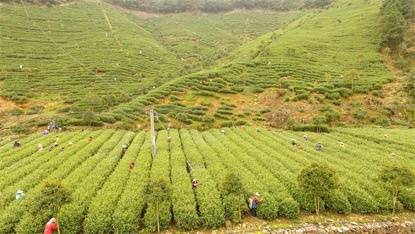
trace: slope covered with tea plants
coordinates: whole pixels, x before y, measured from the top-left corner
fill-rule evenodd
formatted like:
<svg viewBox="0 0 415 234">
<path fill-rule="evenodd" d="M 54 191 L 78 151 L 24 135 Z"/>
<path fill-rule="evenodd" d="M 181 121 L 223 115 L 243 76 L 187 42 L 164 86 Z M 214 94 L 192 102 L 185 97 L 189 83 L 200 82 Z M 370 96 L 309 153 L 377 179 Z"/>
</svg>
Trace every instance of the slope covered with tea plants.
<svg viewBox="0 0 415 234">
<path fill-rule="evenodd" d="M 176 79 L 127 104 L 121 105 L 108 114 L 125 122 L 143 122 L 146 118 L 143 106 L 156 105 L 162 120 L 180 126 L 195 126 L 206 129 L 211 127 L 241 125 L 248 123 L 259 125 L 285 126 L 300 123 L 316 124 L 359 123 L 389 124 L 397 119 L 403 123 L 411 117 L 406 111 L 394 106 L 386 105 L 384 99 L 390 94 L 382 89 L 384 85 L 395 80 L 383 61 L 383 56 L 379 51 L 380 46 L 379 17 L 381 1 L 347 1 L 333 2 L 330 8 L 309 12 L 278 30 L 271 32 L 243 45 L 218 62 L 224 64 Z M 398 111 L 402 116 L 395 116 Z M 278 119 L 282 114 L 283 120 Z M 400 109 L 395 112 L 390 111 Z"/>
<path fill-rule="evenodd" d="M 4 124 L 8 129 L 10 124 L 25 123 L 12 130 L 21 132 L 54 119 L 66 125 L 93 125 L 113 122 L 114 118 L 107 115 L 96 117 L 99 113 L 110 112 L 119 105 L 143 96 L 151 90 L 156 89 L 167 81 L 171 81 L 187 73 L 215 64 L 218 58 L 224 57 L 239 45 L 251 40 L 266 32 L 275 30 L 300 16 L 301 12 L 285 12 L 241 11 L 211 15 L 185 13 L 174 16 L 162 15 L 147 19 L 131 11 L 126 11 L 104 3 L 77 2 L 49 7 L 41 7 L 23 2 L 19 4 L 1 4 L 1 52 L 0 65 L 1 115 L 8 119 Z M 244 18 L 244 24 L 238 23 Z"/>
<path fill-rule="evenodd" d="M 146 18 L 134 17 L 134 20 L 140 25 L 155 36 L 158 41 L 173 53 L 185 64 L 186 70 L 198 71 L 213 65 L 221 65 L 224 61 L 217 62 L 220 59 L 226 59 L 231 52 L 243 44 L 253 40 L 258 37 L 268 32 L 276 30 L 291 22 L 303 14 L 303 11 L 292 11 L 286 12 L 268 11 L 241 10 L 232 12 L 213 14 L 189 13 L 166 15 Z"/>
<path fill-rule="evenodd" d="M 165 179 L 173 189 L 171 198 L 163 202 L 160 217 L 162 229 L 174 224 L 180 230 L 196 229 L 200 227 L 213 228 L 222 226 L 229 217 L 221 186 L 228 173 L 240 174 L 245 199 L 257 191 L 263 199 L 258 209 L 258 217 L 266 220 L 282 217 L 295 218 L 302 212 L 314 212 L 314 200 L 306 195 L 297 183 L 297 176 L 303 168 L 312 163 L 327 165 L 335 171 L 339 178 L 339 187 L 322 201 L 322 208 L 328 211 L 338 213 L 376 214 L 391 211 L 392 196 L 379 179 L 379 172 L 387 164 L 403 165 L 415 171 L 414 155 L 415 145 L 408 136 L 415 135 L 413 130 L 397 129 L 393 130 L 377 129 L 339 129 L 326 134 L 306 133 L 309 139 L 303 140 L 303 133 L 284 131 L 273 131 L 245 127 L 201 132 L 194 130 L 179 130 L 159 131 L 157 138 L 157 156 L 153 158 L 150 151 L 150 137 L 149 133 L 110 130 L 52 133 L 47 136 L 33 135 L 21 139 L 21 148 L 13 148 L 11 142 L 0 142 L 0 186 L 2 193 L 0 200 L 0 233 L 40 232 L 49 218 L 37 204 L 35 200 L 41 192 L 45 182 L 58 179 L 70 191 L 71 201 L 57 208 L 57 215 L 63 233 L 101 233 L 118 232 L 129 233 L 141 230 L 156 231 L 155 208 L 149 202 L 146 187 L 150 180 Z M 398 208 L 415 211 L 415 190 L 410 188 L 399 193 Z M 15 200 L 15 193 L 19 188 L 27 194 L 23 200 Z M 192 189 L 192 179 L 200 180 L 197 189 Z M 323 150 L 318 152 L 314 146 L 319 141 L 323 146 Z M 296 139 L 301 148 L 291 145 L 291 139 Z M 121 149 L 124 144 L 130 145 L 126 153 Z M 39 143 L 45 147 L 42 151 L 37 148 Z M 241 211 L 248 210 L 246 202 Z M 52 147 L 58 141 L 59 147 Z"/>
<path fill-rule="evenodd" d="M 181 72 L 181 64 L 176 57 L 157 42 L 150 33 L 133 22 L 123 13 L 105 4 L 87 3 L 81 2 L 68 5 L 47 8 L 29 5 L 2 5 L 0 20 L 1 49 L 0 68 L 1 96 L 18 104 L 28 102 L 39 107 L 33 109 L 32 113 L 40 112 L 45 108 L 49 107 L 47 112 L 54 113 L 66 112 L 77 113 L 88 110 L 95 111 L 101 111 L 126 101 L 138 95 L 144 94 L 149 89 L 171 79 Z"/>
</svg>

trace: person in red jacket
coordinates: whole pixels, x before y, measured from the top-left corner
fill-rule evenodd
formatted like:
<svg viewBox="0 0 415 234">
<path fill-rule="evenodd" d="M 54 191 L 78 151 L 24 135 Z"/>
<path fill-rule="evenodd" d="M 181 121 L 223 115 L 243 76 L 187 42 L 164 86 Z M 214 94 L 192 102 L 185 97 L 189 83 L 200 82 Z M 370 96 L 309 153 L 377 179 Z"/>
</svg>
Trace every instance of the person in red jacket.
<svg viewBox="0 0 415 234">
<path fill-rule="evenodd" d="M 58 231 L 58 225 L 56 219 L 57 218 L 51 218 L 45 226 L 43 234 L 54 234 L 54 232 Z"/>
</svg>

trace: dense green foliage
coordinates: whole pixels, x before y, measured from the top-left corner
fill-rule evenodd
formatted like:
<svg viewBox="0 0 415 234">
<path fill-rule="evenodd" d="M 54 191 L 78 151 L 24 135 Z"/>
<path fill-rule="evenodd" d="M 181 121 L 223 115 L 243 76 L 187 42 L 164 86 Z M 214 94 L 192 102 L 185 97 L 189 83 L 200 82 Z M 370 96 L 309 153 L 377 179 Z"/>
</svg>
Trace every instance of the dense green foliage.
<svg viewBox="0 0 415 234">
<path fill-rule="evenodd" d="M 38 233 L 42 232 L 45 223 L 51 218 L 56 216 L 59 209 L 65 204 L 71 201 L 71 195 L 70 191 L 63 186 L 60 182 L 56 181 L 46 181 L 42 186 L 40 193 L 38 195 L 31 198 L 31 203 L 16 229 L 17 233 Z"/>
<path fill-rule="evenodd" d="M 372 90 L 378 90 L 385 84 L 393 80 L 392 74 L 388 71 L 378 50 L 380 41 L 378 24 L 380 4 L 361 0 L 350 3 L 346 0 L 338 2 L 329 9 L 319 12 L 310 12 L 280 29 L 266 34 L 250 42 L 244 44 L 222 60 L 226 65 L 184 76 L 167 83 L 143 96 L 137 98 L 126 104 L 119 105 L 109 114 L 124 121 L 143 121 L 146 113 L 142 111 L 144 107 L 156 103 L 156 110 L 163 115 L 161 121 L 169 123 L 177 123 L 177 126 L 196 126 L 202 129 L 213 127 L 227 127 L 247 124 L 264 124 L 266 112 L 254 107 L 247 113 L 243 108 L 238 109 L 226 99 L 239 95 L 255 95 L 273 87 L 285 90 L 283 94 L 286 102 L 308 101 L 310 103 L 328 103 L 336 108 L 326 115 L 324 121 L 318 125 L 329 124 L 340 119 L 336 106 L 340 106 L 343 100 L 359 93 L 368 93 Z M 356 121 L 365 121 L 367 117 L 362 110 L 356 117 Z M 169 102 L 159 103 L 160 97 L 170 96 Z M 162 19 L 148 20 L 156 25 L 161 25 Z M 220 106 L 213 107 L 213 102 L 220 102 Z M 175 45 L 174 40 L 171 44 L 167 41 L 167 45 Z M 179 49 L 181 54 L 187 51 Z"/>
<path fill-rule="evenodd" d="M 297 181 L 298 174 L 308 165 L 326 165 L 336 171 L 339 187 L 322 196 L 320 209 L 340 213 L 379 213 L 393 211 L 392 191 L 378 178 L 384 168 L 384 160 L 394 161 L 399 167 L 403 165 L 411 171 L 415 168 L 414 158 L 415 146 L 412 140 L 414 130 L 354 129 L 334 129 L 329 133 L 307 133 L 309 140 L 303 141 L 303 133 L 285 131 L 279 132 L 250 128 L 230 128 L 223 131 L 213 130 L 201 132 L 194 130 L 174 130 L 158 132 L 158 155 L 153 159 L 150 152 L 149 134 L 107 130 L 103 131 L 64 132 L 59 135 L 61 145 L 66 146 L 64 152 L 59 149 L 50 151 L 30 152 L 40 142 L 44 142 L 45 146 L 51 145 L 56 135 L 45 137 L 34 135 L 22 140 L 22 147 L 14 150 L 8 140 L 0 148 L 0 172 L 2 179 L 2 196 L 0 200 L 0 233 L 31 232 L 41 229 L 50 216 L 57 216 L 63 232 L 77 233 L 83 230 L 88 233 L 119 232 L 137 232 L 141 230 L 157 230 L 157 204 L 163 207 L 160 213 L 160 228 L 167 228 L 173 221 L 180 230 L 187 230 L 199 227 L 213 228 L 223 226 L 225 219 L 239 221 L 239 212 L 244 215 L 247 208 L 247 198 L 258 191 L 264 201 L 258 206 L 258 217 L 265 219 L 283 217 L 296 218 L 300 210 L 307 212 L 315 212 L 313 197 Z M 61 199 L 49 203 L 45 194 L 45 184 L 52 180 L 61 182 L 73 200 Z M 413 186 L 400 188 L 396 198 L 396 209 L 415 209 L 415 191 Z M 171 195 L 156 204 L 153 196 L 147 196 L 150 181 L 165 181 L 163 185 L 171 188 Z M 26 193 L 26 199 L 16 201 L 14 196 L 17 189 L 23 189 Z M 315 151 L 316 141 L 324 144 L 324 151 Z M 292 137 L 302 146 L 301 150 L 291 145 Z M 126 153 L 122 156 L 122 144 L 130 144 Z M 194 190 L 191 181 L 194 177 L 200 183 Z M 396 176 L 387 176 L 387 183 Z M 38 221 L 34 215 L 42 215 Z M 131 162 L 135 162 L 135 166 L 131 168 Z M 69 141 L 74 141 L 69 147 Z"/>
<path fill-rule="evenodd" d="M 170 203 L 171 197 L 171 189 L 170 182 L 166 181 L 161 178 L 159 180 L 155 181 L 150 181 L 146 190 L 146 194 L 149 206 L 150 207 L 151 207 L 154 212 L 155 220 L 157 224 L 157 232 L 160 232 L 160 224 L 161 220 L 160 219 L 161 213 L 169 212 L 169 209 L 166 210 L 167 207 L 163 204 Z M 151 230 L 154 231 L 156 230 Z"/>
<path fill-rule="evenodd" d="M 150 105 L 155 105 L 161 122 L 178 127 L 194 127 L 202 129 L 248 125 L 275 125 L 269 117 L 275 111 L 272 106 L 265 106 L 259 97 L 274 89 L 278 89 L 279 99 L 288 105 L 302 103 L 328 108 L 300 122 L 300 117 L 294 120 L 299 124 L 286 122 L 275 126 L 296 129 L 312 129 L 316 126 L 334 125 L 344 122 L 372 122 L 386 125 L 390 123 L 388 110 L 379 109 L 374 113 L 367 106 L 355 107 L 347 101 L 360 95 L 377 94 L 381 100 L 381 86 L 394 79 L 383 62 L 379 49 L 382 27 L 376 27 L 382 18 L 380 2 L 359 0 L 355 1 L 342 0 L 332 3 L 327 9 L 280 12 L 256 10 L 246 10 L 215 14 L 193 13 L 169 14 L 156 16 L 121 10 L 108 4 L 78 3 L 48 8 L 42 8 L 26 5 L 4 5 L 0 6 L 5 13 L 0 16 L 6 24 L 0 24 L 2 34 L 1 41 L 2 51 L 6 54 L 0 60 L 1 97 L 19 105 L 5 113 L 10 122 L 6 121 L 5 128 L 15 132 L 27 132 L 46 124 L 53 118 L 63 125 L 112 126 L 130 130 L 147 127 L 147 115 L 145 109 Z M 242 103 L 234 102 L 240 98 Z M 345 107 L 349 113 L 342 112 Z M 16 122 L 23 123 L 13 126 Z"/>
<path fill-rule="evenodd" d="M 253 0 L 181 0 L 140 0 L 142 1 L 134 0 L 108 0 L 108 2 L 114 3 L 129 8 L 136 9 L 148 12 L 167 13 L 175 13 L 187 11 L 200 11 L 214 13 L 229 11 L 239 9 L 260 9 L 284 11 L 302 8 L 320 8 L 325 7 L 331 3 L 331 0 Z"/>
<path fill-rule="evenodd" d="M 326 166 L 314 163 L 305 168 L 301 171 L 298 177 L 298 181 L 299 185 L 303 190 L 307 194 L 314 198 L 315 204 L 315 209 L 318 216 L 320 209 L 320 202 L 323 197 L 327 197 L 334 192 L 338 185 L 337 178 L 335 172 Z"/>
<path fill-rule="evenodd" d="M 387 46 L 392 49 L 396 50 L 397 48 L 402 42 L 404 38 L 405 26 L 405 22 L 403 14 L 400 3 L 400 1 L 396 0 L 386 0 L 383 5 L 381 11 L 382 18 L 381 16 L 382 37 L 381 46 Z"/>
<path fill-rule="evenodd" d="M 222 183 L 221 190 L 223 198 L 225 209 L 226 217 L 234 222 L 241 222 L 242 218 L 242 212 L 244 212 L 244 207 L 246 207 L 246 203 L 244 197 L 246 193 L 243 186 L 242 182 L 239 176 L 233 173 L 227 175 Z"/>
<path fill-rule="evenodd" d="M 79 119 L 77 124 L 94 125 L 99 120 L 94 113 L 107 110 L 138 95 L 142 95 L 154 86 L 158 86 L 180 72 L 180 64 L 175 57 L 157 42 L 150 33 L 140 27 L 125 14 L 106 4 L 102 5 L 81 2 L 69 5 L 49 8 L 42 8 L 24 5 L 1 5 L 0 25 L 1 37 L 0 49 L 2 53 L 0 60 L 0 79 L 2 83 L 2 97 L 18 102 L 27 102 L 34 99 L 38 99 L 60 103 L 59 107 L 48 111 L 52 114 L 65 114 L 71 117 L 67 122 L 74 118 Z"/>
<path fill-rule="evenodd" d="M 414 172 L 410 169 L 406 167 L 392 166 L 390 166 L 383 169 L 380 174 L 380 179 L 384 182 L 386 187 L 389 189 L 392 194 L 393 200 L 393 213 L 395 212 L 396 204 L 398 197 L 399 194 L 403 188 L 408 187 L 414 187 L 415 183 L 415 176 Z"/>
</svg>

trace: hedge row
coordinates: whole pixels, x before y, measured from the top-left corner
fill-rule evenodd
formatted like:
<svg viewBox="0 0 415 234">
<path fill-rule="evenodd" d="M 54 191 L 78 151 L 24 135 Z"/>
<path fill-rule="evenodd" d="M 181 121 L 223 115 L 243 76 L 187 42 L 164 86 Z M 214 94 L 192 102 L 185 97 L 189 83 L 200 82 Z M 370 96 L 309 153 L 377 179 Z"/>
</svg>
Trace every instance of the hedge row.
<svg viewBox="0 0 415 234">
<path fill-rule="evenodd" d="M 98 190 L 103 184 L 112 171 L 116 167 L 121 155 L 121 148 L 123 144 L 129 144 L 134 134 L 130 132 L 121 132 L 116 133 L 107 143 L 108 144 L 93 157 L 98 158 L 99 162 L 95 165 L 92 168 L 87 176 L 84 175 L 81 181 L 69 180 L 70 178 L 66 178 L 64 182 L 67 183 L 69 188 L 76 188 L 73 194 L 73 202 L 66 205 L 61 209 L 58 215 L 62 231 L 68 233 L 79 233 L 82 229 L 82 223 L 89 205 Z"/>
<path fill-rule="evenodd" d="M 144 192 L 149 180 L 151 171 L 152 159 L 150 148 L 150 139 L 149 134 L 146 133 L 144 143 L 140 151 L 137 159 L 135 163 L 135 167 L 132 171 L 130 176 L 126 183 L 124 190 L 113 213 L 113 227 L 115 232 L 122 233 L 137 233 L 140 227 L 140 219 L 146 205 Z"/>
<path fill-rule="evenodd" d="M 112 232 L 112 213 L 117 205 L 119 198 L 124 190 L 125 186 L 125 181 L 129 179 L 130 174 L 129 165 L 136 160 L 138 154 L 143 143 L 144 137 L 144 131 L 135 136 L 127 151 L 118 164 L 116 168 L 91 202 L 89 207 L 87 216 L 84 222 L 84 231 L 88 233 L 107 233 Z"/>
<path fill-rule="evenodd" d="M 32 198 L 37 196 L 40 192 L 41 187 L 36 179 L 38 178 L 35 174 L 34 177 L 30 178 L 31 186 L 34 189 L 29 190 L 26 194 L 27 199 L 20 201 L 14 200 L 8 207 L 4 209 L 0 216 L 0 233 L 13 233 L 15 225 L 17 224 L 22 216 L 25 212 L 27 208 L 25 207 L 30 206 Z M 98 138 L 91 143 L 86 147 L 73 155 L 63 164 L 56 168 L 46 179 L 51 178 L 60 180 L 65 178 L 76 170 L 75 168 L 79 168 L 90 156 L 95 154 L 100 147 L 113 135 L 114 131 L 107 131 L 100 133 Z M 89 173 L 89 170 L 85 171 Z"/>
<path fill-rule="evenodd" d="M 197 228 L 200 223 L 199 217 L 197 211 L 197 206 L 194 192 L 192 188 L 191 178 L 186 169 L 186 159 L 181 148 L 181 142 L 177 131 L 175 130 L 170 131 L 169 137 L 171 137 L 170 144 L 167 138 L 160 139 L 162 144 L 170 145 L 171 178 L 173 191 L 172 198 L 172 202 L 174 218 L 175 223 L 179 229 L 189 230 Z M 164 146 L 163 149 L 167 149 Z"/>
<path fill-rule="evenodd" d="M 57 166 L 66 161 L 71 155 L 84 146 L 84 142 L 79 142 L 79 140 L 85 136 L 84 132 L 79 134 L 67 134 L 62 138 L 61 143 L 62 145 L 67 140 L 72 140 L 75 145 L 71 148 L 67 149 L 62 152 L 60 148 L 56 148 L 51 151 L 45 150 L 47 153 L 40 155 L 34 154 L 26 158 L 28 160 L 24 165 L 19 163 L 25 160 L 22 160 L 8 168 L 13 169 L 8 175 L 2 175 L 3 180 L 1 184 L 2 186 L 1 190 L 4 195 L 0 199 L 0 208 L 5 207 L 8 203 L 14 199 L 14 194 L 17 190 L 22 189 L 26 190 L 30 189 L 33 184 L 33 178 L 40 180 L 47 176 L 49 172 L 55 170 Z"/>
<path fill-rule="evenodd" d="M 157 143 L 158 147 L 157 150 L 157 154 L 153 160 L 152 168 L 150 177 L 152 181 L 157 181 L 161 179 L 165 181 L 170 182 L 170 161 L 168 145 L 166 141 L 167 137 L 167 131 L 163 131 L 158 133 L 157 139 Z M 166 201 L 161 204 L 159 204 L 161 213 L 159 217 L 160 221 L 160 229 L 166 229 L 170 224 L 172 219 L 171 208 L 171 201 Z M 157 230 L 157 224 L 156 209 L 149 203 L 144 217 L 145 226 L 148 230 L 153 232 Z"/>
<path fill-rule="evenodd" d="M 259 192 L 264 199 L 264 201 L 258 208 L 258 217 L 266 219 L 271 219 L 276 218 L 278 213 L 278 209 L 277 198 L 273 196 L 271 192 L 272 188 L 267 181 L 272 178 L 260 176 L 255 174 L 251 169 L 251 168 L 256 166 L 256 163 L 251 166 L 244 164 L 241 160 L 243 152 L 238 151 L 234 152 L 232 149 L 222 144 L 225 137 L 223 136 L 216 136 L 222 138 L 220 139 L 216 138 L 211 132 L 203 132 L 203 137 L 206 142 L 215 152 L 219 157 L 218 157 L 228 169 L 229 172 L 232 172 L 241 176 L 241 179 L 247 193 L 246 197 L 251 196 L 254 192 Z"/>
<path fill-rule="evenodd" d="M 223 225 L 224 221 L 224 209 L 218 189 L 218 185 L 204 165 L 204 161 L 202 156 L 199 153 L 193 142 L 191 136 L 186 132 L 181 132 L 180 136 L 183 146 L 183 150 L 190 165 L 190 172 L 192 179 L 197 179 L 199 182 L 199 184 L 195 191 L 201 217 L 202 222 L 205 227 L 214 228 Z M 176 140 L 179 141 L 180 139 L 176 134 Z"/>
</svg>

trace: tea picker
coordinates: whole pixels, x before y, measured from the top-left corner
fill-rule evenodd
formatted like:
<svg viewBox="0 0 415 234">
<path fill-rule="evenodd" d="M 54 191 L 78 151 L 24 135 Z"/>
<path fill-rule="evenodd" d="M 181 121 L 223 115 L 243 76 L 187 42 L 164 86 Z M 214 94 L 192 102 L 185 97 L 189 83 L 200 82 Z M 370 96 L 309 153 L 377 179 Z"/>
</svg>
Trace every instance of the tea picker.
<svg viewBox="0 0 415 234">
<path fill-rule="evenodd" d="M 16 200 L 22 200 L 25 196 L 25 195 L 24 191 L 20 190 L 17 190 L 15 196 Z"/>
<path fill-rule="evenodd" d="M 45 226 L 43 234 L 52 234 L 56 232 L 56 230 L 59 234 L 60 232 L 59 225 L 57 223 L 57 219 L 55 218 L 51 218 L 47 223 Z"/>
<path fill-rule="evenodd" d="M 316 150 L 318 151 L 322 151 L 323 146 L 319 141 L 316 145 Z"/>
</svg>

